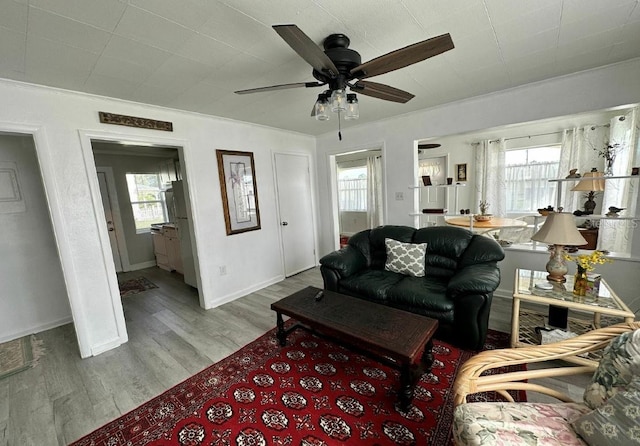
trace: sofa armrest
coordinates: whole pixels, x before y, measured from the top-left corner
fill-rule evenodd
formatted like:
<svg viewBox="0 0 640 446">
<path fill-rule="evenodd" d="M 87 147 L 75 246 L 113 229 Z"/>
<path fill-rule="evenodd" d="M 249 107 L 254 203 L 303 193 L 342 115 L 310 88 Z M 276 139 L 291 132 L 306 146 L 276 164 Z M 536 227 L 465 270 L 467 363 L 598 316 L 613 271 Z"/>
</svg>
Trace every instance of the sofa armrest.
<svg viewBox="0 0 640 446">
<path fill-rule="evenodd" d="M 486 294 L 493 293 L 499 285 L 500 281 L 500 271 L 495 262 L 476 264 L 467 266 L 455 274 L 450 280 L 448 284 L 447 294 L 454 299 L 460 296 L 471 294 Z"/>
<path fill-rule="evenodd" d="M 326 255 L 320 259 L 320 263 L 324 268 L 334 270 L 339 276 L 341 278 L 347 277 L 364 268 L 366 268 L 367 264 L 366 257 L 355 248 L 351 246 L 347 246 L 339 250 Z"/>
</svg>

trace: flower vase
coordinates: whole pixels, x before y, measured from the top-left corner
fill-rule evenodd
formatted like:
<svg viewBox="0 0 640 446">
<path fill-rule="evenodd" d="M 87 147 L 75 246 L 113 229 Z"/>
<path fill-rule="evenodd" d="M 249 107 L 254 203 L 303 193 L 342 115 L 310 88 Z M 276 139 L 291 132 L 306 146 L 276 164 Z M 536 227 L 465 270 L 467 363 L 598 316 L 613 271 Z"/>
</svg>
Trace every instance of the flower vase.
<svg viewBox="0 0 640 446">
<path fill-rule="evenodd" d="M 607 176 L 612 176 L 614 175 L 613 166 L 615 159 L 615 154 L 611 154 L 605 158 L 605 168 L 604 175 Z"/>
<path fill-rule="evenodd" d="M 588 284 L 587 269 L 577 266 L 577 271 L 575 275 L 574 280 L 573 294 L 579 296 L 585 296 L 587 292 Z"/>
</svg>

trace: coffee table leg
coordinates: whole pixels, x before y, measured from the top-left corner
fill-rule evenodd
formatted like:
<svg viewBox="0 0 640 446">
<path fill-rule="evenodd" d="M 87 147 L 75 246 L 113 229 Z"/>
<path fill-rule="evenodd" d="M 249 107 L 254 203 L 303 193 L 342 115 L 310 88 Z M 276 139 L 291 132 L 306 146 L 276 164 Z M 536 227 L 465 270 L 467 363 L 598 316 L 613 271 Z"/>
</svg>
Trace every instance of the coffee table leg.
<svg viewBox="0 0 640 446">
<path fill-rule="evenodd" d="M 421 360 L 422 365 L 423 369 L 423 373 L 428 373 L 431 371 L 434 360 L 434 355 L 433 357 L 432 350 L 433 344 L 432 340 L 429 340 L 426 345 Z"/>
<path fill-rule="evenodd" d="M 401 384 L 399 397 L 401 410 L 406 411 L 410 405 L 414 395 L 414 389 L 417 382 L 422 374 L 430 372 L 434 361 L 432 350 L 433 344 L 430 339 L 425 346 L 421 359 L 420 367 L 414 364 L 404 364 L 401 369 Z"/>
<path fill-rule="evenodd" d="M 285 346 L 286 344 L 286 340 L 287 334 L 284 328 L 284 323 L 282 315 L 278 311 L 277 316 L 277 328 L 278 328 L 276 336 L 281 346 Z"/>
<path fill-rule="evenodd" d="M 400 381 L 401 383 L 399 395 L 400 404 L 400 408 L 402 411 L 406 411 L 410 405 L 414 395 L 415 377 L 417 374 L 414 366 L 410 364 L 406 364 L 402 366 L 401 371 Z"/>
</svg>

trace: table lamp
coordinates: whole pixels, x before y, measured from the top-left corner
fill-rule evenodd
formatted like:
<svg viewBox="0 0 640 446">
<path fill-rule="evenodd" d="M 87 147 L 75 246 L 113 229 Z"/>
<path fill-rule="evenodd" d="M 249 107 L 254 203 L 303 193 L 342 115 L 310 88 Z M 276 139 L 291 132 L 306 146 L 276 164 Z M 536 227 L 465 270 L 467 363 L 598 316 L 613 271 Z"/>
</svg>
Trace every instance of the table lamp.
<svg viewBox="0 0 640 446">
<path fill-rule="evenodd" d="M 533 240 L 553 245 L 549 261 L 546 265 L 546 269 L 549 274 L 547 280 L 553 282 L 566 282 L 565 274 L 569 271 L 568 270 L 564 256 L 565 255 L 564 246 L 568 245 L 579 246 L 587 244 L 587 242 L 577 229 L 574 216 L 570 213 L 558 212 L 554 212 L 549 214 L 539 231 L 530 238 Z"/>
<path fill-rule="evenodd" d="M 602 172 L 593 171 L 584 173 L 583 179 L 580 180 L 570 191 L 583 191 L 588 192 L 587 196 L 587 200 L 584 204 L 585 213 L 592 214 L 596 206 L 596 204 L 594 200 L 595 192 L 605 191 L 605 181 L 600 177 L 604 177 Z"/>
</svg>

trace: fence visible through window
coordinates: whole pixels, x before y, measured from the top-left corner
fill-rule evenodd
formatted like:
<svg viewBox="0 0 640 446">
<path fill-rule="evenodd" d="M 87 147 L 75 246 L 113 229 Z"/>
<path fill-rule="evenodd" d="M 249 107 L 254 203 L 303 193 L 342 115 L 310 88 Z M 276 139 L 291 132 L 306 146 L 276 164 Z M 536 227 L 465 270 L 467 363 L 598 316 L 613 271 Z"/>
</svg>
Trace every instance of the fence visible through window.
<svg viewBox="0 0 640 446">
<path fill-rule="evenodd" d="M 359 178 L 357 179 L 343 179 L 338 181 L 339 205 L 339 209 L 342 211 L 359 211 L 366 212 L 367 208 L 367 178 Z"/>
<path fill-rule="evenodd" d="M 131 205 L 137 232 L 147 232 L 153 223 L 161 223 L 167 221 L 166 207 L 164 199 L 164 194 L 160 184 L 160 180 L 158 174 L 132 174 L 128 173 L 126 176 Z"/>
<path fill-rule="evenodd" d="M 505 171 L 506 209 L 508 213 L 536 213 L 537 209 L 555 205 L 557 183 L 547 181 L 558 177 L 558 173 L 560 153 L 560 146 L 549 146 L 506 151 Z"/>
</svg>

